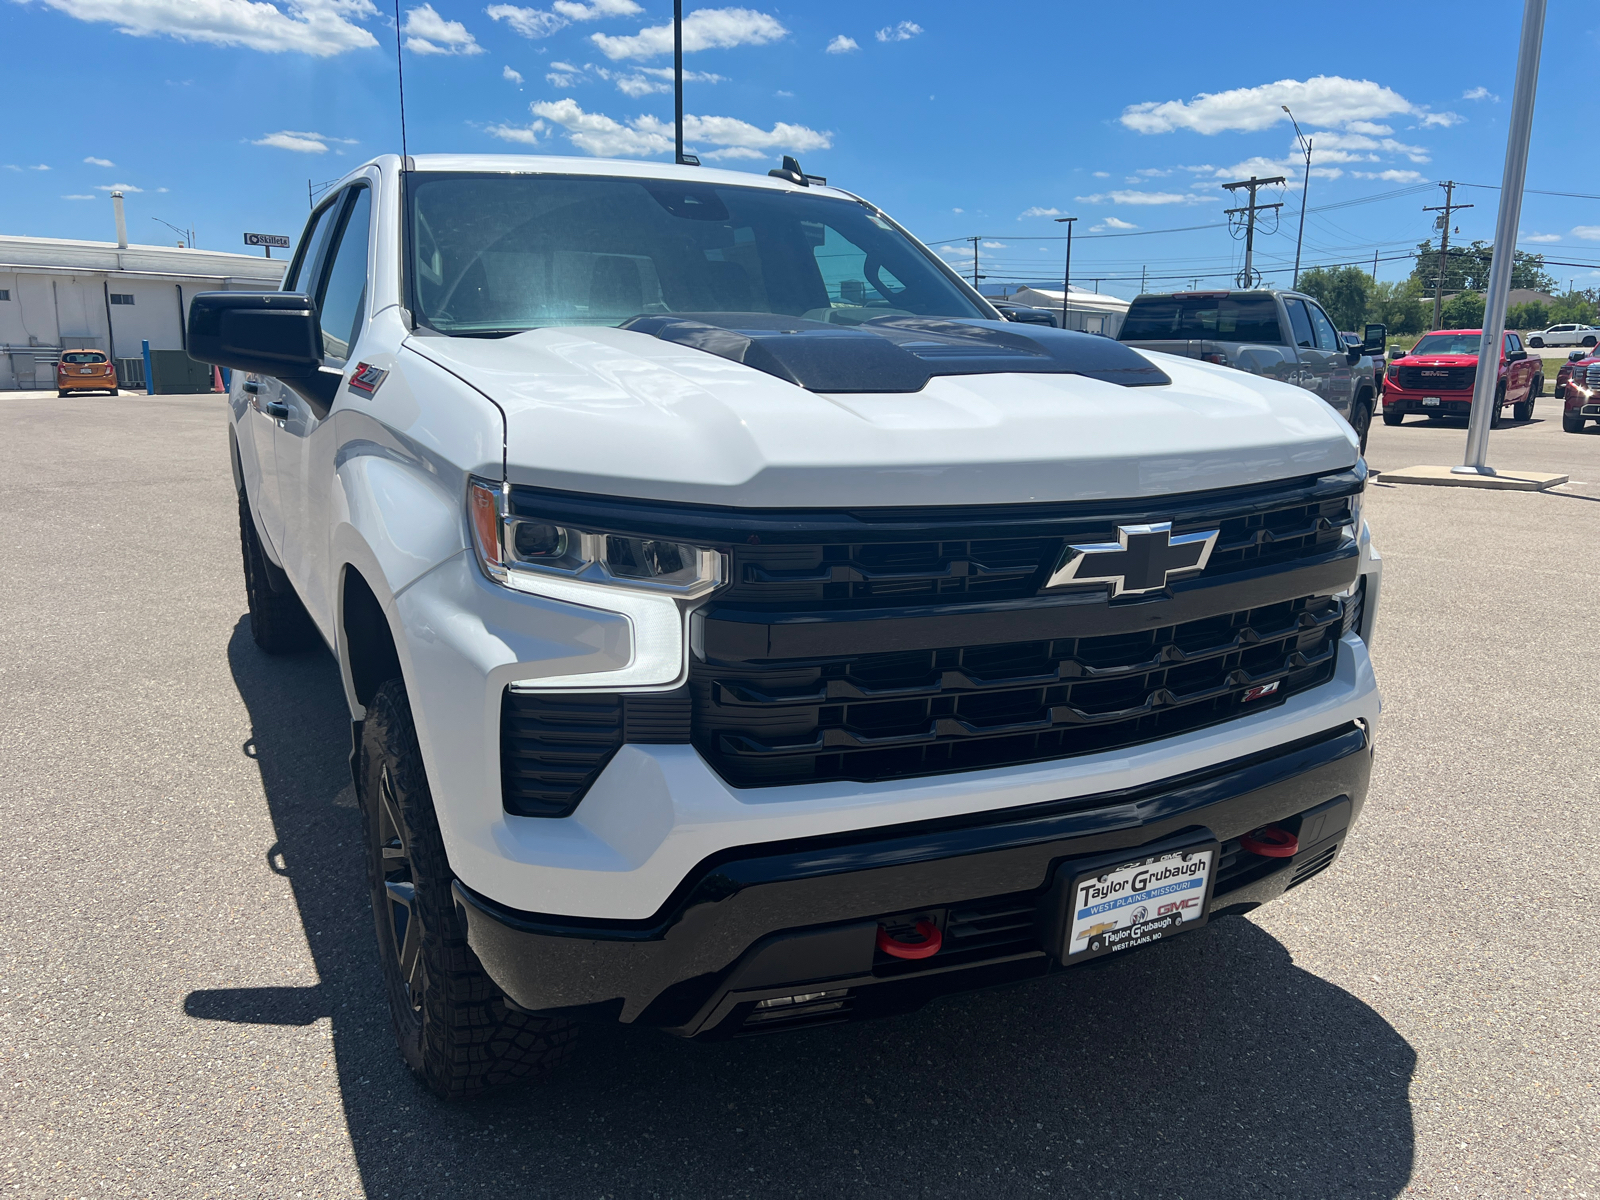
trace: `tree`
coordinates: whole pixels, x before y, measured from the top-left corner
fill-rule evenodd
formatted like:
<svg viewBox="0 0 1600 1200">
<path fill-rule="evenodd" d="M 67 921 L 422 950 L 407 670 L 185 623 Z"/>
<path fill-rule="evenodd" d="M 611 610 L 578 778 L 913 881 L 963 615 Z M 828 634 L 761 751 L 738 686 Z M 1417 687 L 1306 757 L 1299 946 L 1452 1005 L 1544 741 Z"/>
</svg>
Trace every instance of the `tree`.
<svg viewBox="0 0 1600 1200">
<path fill-rule="evenodd" d="M 1385 323 L 1391 336 L 1403 336 L 1423 332 L 1431 314 L 1426 311 L 1423 302 L 1423 287 L 1415 278 L 1399 281 L 1380 282 L 1371 285 L 1365 321 Z"/>
<path fill-rule="evenodd" d="M 1549 324 L 1570 323 L 1595 324 L 1600 317 L 1600 291 L 1592 290 L 1570 292 L 1560 298 L 1549 308 Z"/>
<path fill-rule="evenodd" d="M 1335 268 L 1316 267 L 1300 272 L 1298 290 L 1318 300 L 1339 330 L 1356 330 L 1366 314 L 1372 281 L 1368 274 L 1354 266 Z"/>
<path fill-rule="evenodd" d="M 1505 328 L 1515 330 L 1541 330 L 1553 323 L 1549 308 L 1541 302 L 1536 301 L 1525 304 L 1510 306 L 1507 312 Z"/>
<path fill-rule="evenodd" d="M 1444 303 L 1442 310 L 1442 325 L 1448 329 L 1464 329 L 1481 327 L 1485 310 L 1485 300 L 1481 294 L 1473 291 L 1462 291 Z"/>
<path fill-rule="evenodd" d="M 1466 290 L 1486 291 L 1494 247 L 1478 239 L 1466 246 L 1451 245 L 1447 258 L 1443 282 L 1444 294 Z M 1543 256 L 1515 250 L 1511 284 L 1514 289 L 1530 289 L 1549 293 L 1554 291 L 1557 282 L 1546 271 Z M 1431 297 L 1439 278 L 1439 250 L 1430 240 L 1419 243 L 1412 275 Z"/>
</svg>

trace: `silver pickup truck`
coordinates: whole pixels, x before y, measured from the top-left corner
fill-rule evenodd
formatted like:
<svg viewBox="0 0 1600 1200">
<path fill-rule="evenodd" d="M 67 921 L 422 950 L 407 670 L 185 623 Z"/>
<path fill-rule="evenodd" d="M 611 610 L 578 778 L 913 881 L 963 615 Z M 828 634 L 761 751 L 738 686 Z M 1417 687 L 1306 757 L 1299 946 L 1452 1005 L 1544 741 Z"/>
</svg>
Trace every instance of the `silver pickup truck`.
<svg viewBox="0 0 1600 1200">
<path fill-rule="evenodd" d="M 1360 347 L 1347 347 L 1329 318 L 1314 298 L 1293 292 L 1274 290 L 1232 291 L 1227 290 L 1139 295 L 1132 303 L 1117 338 L 1136 348 L 1197 358 L 1291 383 L 1316 393 L 1354 428 L 1364 454 L 1382 369 L 1370 356 L 1382 354 L 1387 332 L 1382 324 L 1367 324 Z"/>
</svg>

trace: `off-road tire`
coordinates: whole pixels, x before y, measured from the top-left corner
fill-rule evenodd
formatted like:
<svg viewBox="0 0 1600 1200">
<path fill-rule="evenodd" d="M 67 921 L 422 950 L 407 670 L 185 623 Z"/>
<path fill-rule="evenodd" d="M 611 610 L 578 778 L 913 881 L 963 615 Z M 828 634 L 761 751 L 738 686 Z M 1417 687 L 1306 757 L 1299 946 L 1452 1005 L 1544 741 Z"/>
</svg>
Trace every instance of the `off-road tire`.
<svg viewBox="0 0 1600 1200">
<path fill-rule="evenodd" d="M 62 389 L 58 389 L 58 398 L 66 398 L 69 394 L 68 390 Z"/>
<path fill-rule="evenodd" d="M 110 390 L 109 394 L 114 397 L 119 396 L 120 390 L 115 388 Z"/>
<path fill-rule="evenodd" d="M 1563 430 L 1568 433 L 1581 433 L 1585 425 L 1586 418 L 1579 414 L 1570 414 L 1564 413 L 1562 419 Z"/>
<path fill-rule="evenodd" d="M 1530 401 L 1543 395 L 1544 375 L 1541 365 L 1541 370 L 1534 375 L 1529 398 Z"/>
<path fill-rule="evenodd" d="M 1505 386 L 1501 384 L 1494 395 L 1492 413 L 1490 421 L 1490 429 L 1495 430 L 1501 429 L 1504 423 L 1503 408 L 1505 397 Z"/>
<path fill-rule="evenodd" d="M 289 654 L 310 649 L 319 642 L 319 635 L 299 598 L 290 590 L 280 593 L 273 591 L 267 578 L 267 567 L 246 497 L 242 491 L 239 496 L 240 538 L 250 625 L 253 639 L 262 650 L 271 655 Z"/>
<path fill-rule="evenodd" d="M 1371 400 L 1358 399 L 1353 407 L 1351 417 L 1351 424 L 1359 439 L 1359 451 L 1363 456 L 1367 448 L 1368 439 L 1372 418 L 1372 404 Z"/>
<path fill-rule="evenodd" d="M 1533 416 L 1534 402 L 1531 397 L 1527 400 L 1513 405 L 1513 419 L 1518 422 L 1530 422 Z"/>
<path fill-rule="evenodd" d="M 1594 347 L 1597 343 L 1597 338 L 1591 334 L 1582 338 L 1581 343 L 1583 347 Z"/>
<path fill-rule="evenodd" d="M 447 1100 L 467 1100 L 496 1085 L 541 1074 L 566 1058 L 575 1047 L 577 1028 L 567 1019 L 534 1015 L 511 1009 L 467 943 L 467 929 L 451 895 L 453 878 L 440 833 L 404 684 L 397 678 L 380 685 L 366 710 L 359 764 L 365 855 L 382 970 L 398 1047 L 407 1066 L 432 1092 Z"/>
<path fill-rule="evenodd" d="M 1386 407 L 1382 414 L 1383 423 L 1387 426 L 1397 426 L 1403 423 L 1405 415 L 1404 411 L 1396 410 L 1392 411 Z"/>
<path fill-rule="evenodd" d="M 1544 343 L 1542 338 L 1534 337 L 1530 337 L 1528 343 L 1531 348 L 1543 348 Z"/>
</svg>

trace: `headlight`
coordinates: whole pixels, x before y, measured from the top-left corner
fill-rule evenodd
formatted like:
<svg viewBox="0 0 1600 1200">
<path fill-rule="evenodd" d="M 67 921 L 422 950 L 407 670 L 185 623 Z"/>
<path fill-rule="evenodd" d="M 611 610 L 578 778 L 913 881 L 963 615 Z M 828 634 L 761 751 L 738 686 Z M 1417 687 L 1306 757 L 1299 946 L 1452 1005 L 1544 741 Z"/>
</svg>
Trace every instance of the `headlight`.
<svg viewBox="0 0 1600 1200">
<path fill-rule="evenodd" d="M 469 510 L 478 558 L 485 572 L 498 582 L 511 584 L 515 575 L 525 573 L 620 587 L 641 588 L 691 598 L 706 594 L 724 582 L 723 555 L 716 550 L 667 540 L 624 536 L 579 529 L 511 511 L 507 486 L 474 479 L 470 486 Z"/>
</svg>

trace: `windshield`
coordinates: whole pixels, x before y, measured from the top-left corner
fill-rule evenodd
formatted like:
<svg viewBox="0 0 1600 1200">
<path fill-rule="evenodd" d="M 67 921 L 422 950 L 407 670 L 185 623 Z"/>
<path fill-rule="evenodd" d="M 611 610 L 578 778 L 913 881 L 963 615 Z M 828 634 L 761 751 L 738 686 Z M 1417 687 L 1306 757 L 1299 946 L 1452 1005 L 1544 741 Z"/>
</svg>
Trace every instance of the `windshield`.
<svg viewBox="0 0 1600 1200">
<path fill-rule="evenodd" d="M 484 174 L 419 174 L 408 177 L 412 245 L 411 284 L 418 317 L 439 332 L 486 333 L 571 325 L 616 326 L 640 314 L 768 312 L 849 325 L 893 314 L 988 318 L 919 246 L 866 206 L 854 201 L 765 188 L 598 177 Z"/>
<path fill-rule="evenodd" d="M 97 364 L 106 362 L 104 355 L 96 352 L 69 352 L 61 355 L 61 361 L 76 364 Z"/>
<path fill-rule="evenodd" d="M 1132 302 L 1118 336 L 1122 341 L 1187 339 L 1191 338 L 1278 344 L 1283 342 L 1274 297 L 1265 294 L 1213 295 L 1141 296 Z"/>
<path fill-rule="evenodd" d="M 1412 349 L 1410 353 L 1414 356 L 1469 355 L 1476 356 L 1479 351 L 1481 336 L 1480 332 L 1461 332 L 1431 334 L 1422 338 Z"/>
</svg>

